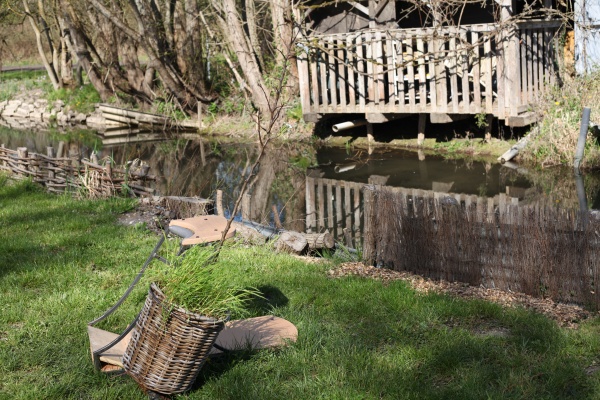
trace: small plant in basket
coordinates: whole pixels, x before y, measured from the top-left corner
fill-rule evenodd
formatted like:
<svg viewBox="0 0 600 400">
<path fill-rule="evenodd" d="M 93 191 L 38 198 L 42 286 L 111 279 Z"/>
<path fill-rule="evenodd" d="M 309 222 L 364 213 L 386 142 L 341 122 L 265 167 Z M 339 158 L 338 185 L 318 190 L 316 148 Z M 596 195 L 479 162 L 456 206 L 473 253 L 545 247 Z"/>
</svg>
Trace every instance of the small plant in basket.
<svg viewBox="0 0 600 400">
<path fill-rule="evenodd" d="M 225 273 L 218 270 L 222 268 L 215 260 L 215 248 L 211 246 L 194 246 L 185 252 L 183 256 L 171 257 L 170 265 L 163 264 L 154 266 L 148 270 L 148 277 L 164 294 L 166 302 L 174 306 L 180 307 L 190 312 L 218 320 L 223 320 L 230 314 L 242 317 L 246 314 L 246 305 L 252 297 L 259 296 L 259 292 L 254 289 L 242 288 L 233 286 Z"/>
<path fill-rule="evenodd" d="M 208 356 L 219 333 L 223 328 L 230 314 L 239 316 L 244 314 L 247 302 L 253 297 L 260 295 L 256 289 L 236 288 L 227 280 L 227 274 L 220 271 L 214 247 L 194 246 L 181 256 L 172 259 L 170 265 L 156 263 L 147 273 L 152 282 L 146 301 L 139 315 L 128 346 L 123 358 L 124 369 L 143 389 L 168 395 L 184 392 L 190 389 Z"/>
</svg>

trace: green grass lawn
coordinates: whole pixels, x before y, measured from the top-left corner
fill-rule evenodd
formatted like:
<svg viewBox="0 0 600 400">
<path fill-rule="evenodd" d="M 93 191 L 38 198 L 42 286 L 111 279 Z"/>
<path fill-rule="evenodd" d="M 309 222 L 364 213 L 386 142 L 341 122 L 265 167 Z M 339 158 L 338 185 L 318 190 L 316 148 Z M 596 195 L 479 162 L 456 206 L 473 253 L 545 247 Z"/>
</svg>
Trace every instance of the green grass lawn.
<svg viewBox="0 0 600 400">
<path fill-rule="evenodd" d="M 207 361 L 193 391 L 183 396 L 192 399 L 530 399 L 600 399 L 599 372 L 595 372 L 595 364 L 600 365 L 600 325 L 597 319 L 585 322 L 578 330 L 563 329 L 547 318 L 524 310 L 507 309 L 482 301 L 467 301 L 443 295 L 417 293 L 401 280 L 385 285 L 378 281 L 355 277 L 329 279 L 326 273 L 336 259 L 313 263 L 274 253 L 269 247 L 251 247 L 232 243 L 221 255 L 222 272 L 240 285 L 259 287 L 266 299 L 252 303 L 251 315 L 272 313 L 292 321 L 299 329 L 299 342 L 282 349 L 233 354 Z M 121 199 L 102 201 L 75 201 L 67 197 L 47 195 L 30 183 L 10 183 L 0 176 L 0 399 L 67 399 L 71 398 L 124 399 L 147 398 L 127 375 L 104 375 L 92 369 L 85 325 L 119 298 L 158 239 L 146 229 L 119 226 L 115 222 L 117 214 L 133 206 L 131 201 Z M 145 298 L 148 282 L 144 282 L 120 310 L 102 328 L 118 332 L 133 318 Z"/>
</svg>

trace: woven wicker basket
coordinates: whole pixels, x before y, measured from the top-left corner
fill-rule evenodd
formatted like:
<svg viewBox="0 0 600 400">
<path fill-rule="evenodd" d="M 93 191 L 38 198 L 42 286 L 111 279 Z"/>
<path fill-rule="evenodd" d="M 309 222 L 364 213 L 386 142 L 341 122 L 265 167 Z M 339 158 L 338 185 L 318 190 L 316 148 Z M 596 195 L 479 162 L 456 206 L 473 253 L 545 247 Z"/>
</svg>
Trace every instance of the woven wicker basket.
<svg viewBox="0 0 600 400">
<path fill-rule="evenodd" d="M 123 365 L 126 372 L 139 384 L 145 389 L 164 394 L 172 394 L 184 392 L 190 389 L 206 359 L 217 336 L 224 326 L 225 321 L 219 321 L 186 311 L 180 308 L 174 308 L 165 301 L 165 296 L 156 285 L 152 284 L 128 346 L 123 357 Z"/>
</svg>

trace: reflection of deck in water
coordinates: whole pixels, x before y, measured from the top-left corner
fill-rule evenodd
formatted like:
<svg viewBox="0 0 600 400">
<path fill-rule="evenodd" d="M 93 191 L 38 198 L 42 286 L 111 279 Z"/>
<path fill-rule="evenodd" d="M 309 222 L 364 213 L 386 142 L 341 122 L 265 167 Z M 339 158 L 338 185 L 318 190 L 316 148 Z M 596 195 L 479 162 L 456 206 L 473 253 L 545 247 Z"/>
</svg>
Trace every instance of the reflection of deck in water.
<svg viewBox="0 0 600 400">
<path fill-rule="evenodd" d="M 368 184 L 333 179 L 319 178 L 308 176 L 306 180 L 306 215 L 307 232 L 321 232 L 328 229 L 337 239 L 342 238 L 344 229 L 348 229 L 356 240 L 361 240 L 364 224 L 363 217 L 364 203 L 363 188 Z M 377 185 L 381 180 L 376 175 L 369 179 L 369 184 L 392 192 L 401 194 L 409 199 L 419 199 L 428 203 L 449 198 L 453 199 L 459 204 L 466 208 L 476 206 L 478 210 L 485 210 L 489 213 L 497 211 L 501 214 L 511 215 L 515 213 L 507 213 L 511 206 L 519 206 L 519 198 L 510 196 L 502 193 L 492 197 L 483 197 L 474 195 L 449 193 L 439 191 L 396 187 Z M 452 184 L 437 182 L 432 182 L 433 189 L 450 188 Z"/>
</svg>

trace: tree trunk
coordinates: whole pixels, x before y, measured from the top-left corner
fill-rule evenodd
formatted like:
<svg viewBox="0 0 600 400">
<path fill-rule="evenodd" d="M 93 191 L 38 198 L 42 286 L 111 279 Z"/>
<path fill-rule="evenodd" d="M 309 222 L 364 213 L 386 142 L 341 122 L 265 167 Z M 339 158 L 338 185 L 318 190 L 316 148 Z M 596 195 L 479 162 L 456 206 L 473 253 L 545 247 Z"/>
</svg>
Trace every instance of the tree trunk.
<svg viewBox="0 0 600 400">
<path fill-rule="evenodd" d="M 56 69 L 55 70 L 56 64 L 52 64 L 48 59 L 45 51 L 43 46 L 42 37 L 42 33 L 34 17 L 29 8 L 26 0 L 23 0 L 23 4 L 27 17 L 34 32 L 36 38 L 36 42 L 38 49 L 39 54 L 43 64 L 47 72 L 52 84 L 54 89 L 58 89 L 62 86 L 62 82 Z M 49 46 L 51 46 L 51 53 L 52 51 L 52 44 L 50 41 Z M 37 4 L 41 7 L 43 5 Z"/>
<path fill-rule="evenodd" d="M 266 85 L 261 72 L 255 55 L 248 43 L 248 39 L 240 18 L 236 8 L 235 0 L 223 0 L 222 4 L 223 8 L 223 18 L 218 19 L 221 26 L 221 30 L 233 52 L 237 55 L 238 61 L 248 84 L 252 97 L 252 101 L 262 116 L 269 118 L 271 113 L 271 109 L 270 104 L 272 104 L 269 88 Z"/>
</svg>

